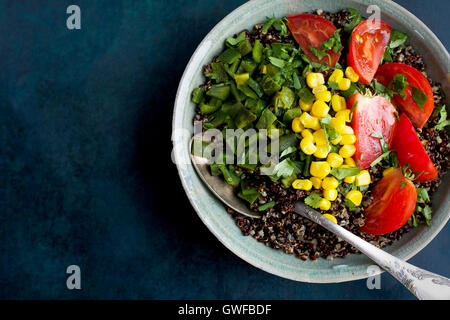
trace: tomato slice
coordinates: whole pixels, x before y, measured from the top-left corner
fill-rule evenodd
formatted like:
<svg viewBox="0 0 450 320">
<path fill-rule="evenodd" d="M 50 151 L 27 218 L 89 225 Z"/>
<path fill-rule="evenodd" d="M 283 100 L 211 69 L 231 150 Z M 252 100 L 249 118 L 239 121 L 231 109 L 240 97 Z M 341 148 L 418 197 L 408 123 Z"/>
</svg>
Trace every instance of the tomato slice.
<svg viewBox="0 0 450 320">
<path fill-rule="evenodd" d="M 427 121 L 434 109 L 434 98 L 431 86 L 426 77 L 418 70 L 408 65 L 400 63 L 388 63 L 379 67 L 375 77 L 379 82 L 386 86 L 387 86 L 396 74 L 403 74 L 406 76 L 408 83 L 423 91 L 428 98 L 423 107 L 423 111 L 418 107 L 412 96 L 413 91 L 411 86 L 406 86 L 404 93 L 406 97 L 402 99 L 400 95 L 394 95 L 393 101 L 408 117 L 416 128 L 422 128 Z"/>
<path fill-rule="evenodd" d="M 417 172 L 418 173 L 415 179 L 418 182 L 426 182 L 435 179 L 438 175 L 438 173 L 426 151 L 417 135 L 416 131 L 408 118 L 405 114 L 400 114 L 400 121 L 397 127 L 392 146 L 392 148 L 397 154 L 398 161 L 401 166 L 409 165 L 413 172 Z"/>
<path fill-rule="evenodd" d="M 380 64 L 386 48 L 390 40 L 392 28 L 391 26 L 381 20 L 365 20 L 356 26 L 352 33 L 347 62 L 359 75 L 359 82 L 366 84 L 370 84 Z"/>
<path fill-rule="evenodd" d="M 353 109 L 352 123 L 351 124 L 357 139 L 355 145 L 356 149 L 355 158 L 359 167 L 363 169 L 367 168 L 373 161 L 383 153 L 381 142 L 381 135 L 389 148 L 391 146 L 397 121 L 395 115 L 397 112 L 393 105 L 386 99 L 380 96 L 370 97 L 363 96 L 359 93 L 354 93 L 347 101 L 347 108 Z"/>
<path fill-rule="evenodd" d="M 324 51 L 330 55 L 331 60 L 326 56 L 319 60 L 309 49 L 309 46 L 319 49 L 322 43 L 330 38 L 336 29 L 336 27 L 328 20 L 320 16 L 308 13 L 305 13 L 292 16 L 288 16 L 287 26 L 288 26 L 294 37 L 309 60 L 315 62 L 319 62 L 323 64 L 327 64 L 333 67 L 339 59 L 341 52 L 335 53 L 332 49 Z"/>
<path fill-rule="evenodd" d="M 373 187 L 371 191 L 374 198 L 372 203 L 365 209 L 366 218 L 365 223 L 361 230 L 366 233 L 374 235 L 386 234 L 394 231 L 400 228 L 406 223 L 413 213 L 415 209 L 417 198 L 417 192 L 414 184 L 403 176 L 401 169 L 396 168 L 390 171 Z"/>
</svg>

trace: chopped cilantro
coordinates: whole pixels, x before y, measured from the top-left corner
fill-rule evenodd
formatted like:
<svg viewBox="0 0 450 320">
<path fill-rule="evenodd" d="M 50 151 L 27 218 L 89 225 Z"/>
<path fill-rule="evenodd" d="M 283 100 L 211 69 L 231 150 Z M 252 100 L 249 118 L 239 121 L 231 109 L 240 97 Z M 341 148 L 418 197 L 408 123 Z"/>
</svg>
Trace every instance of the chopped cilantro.
<svg viewBox="0 0 450 320">
<path fill-rule="evenodd" d="M 438 131 L 442 130 L 445 127 L 450 124 L 450 120 L 447 120 L 447 116 L 446 105 L 441 105 L 438 109 L 440 117 L 437 124 L 435 125 L 434 129 Z"/>
<path fill-rule="evenodd" d="M 338 179 L 341 180 L 345 178 L 350 176 L 354 176 L 360 173 L 361 171 L 362 170 L 358 167 L 350 167 L 348 168 L 333 168 L 330 173 L 332 175 Z"/>
<path fill-rule="evenodd" d="M 318 193 L 314 192 L 304 199 L 305 204 L 315 209 L 318 209 L 322 200 L 322 198 Z"/>
</svg>

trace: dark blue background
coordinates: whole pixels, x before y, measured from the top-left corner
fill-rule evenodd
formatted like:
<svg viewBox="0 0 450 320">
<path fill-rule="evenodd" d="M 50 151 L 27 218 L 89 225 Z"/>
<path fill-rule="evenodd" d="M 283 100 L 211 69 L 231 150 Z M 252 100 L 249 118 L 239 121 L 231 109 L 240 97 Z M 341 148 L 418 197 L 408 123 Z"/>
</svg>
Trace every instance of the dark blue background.
<svg viewBox="0 0 450 320">
<path fill-rule="evenodd" d="M 178 82 L 189 58 L 200 41 L 217 22 L 244 1 L 215 1 L 197 0 L 145 1 L 141 0 L 107 1 L 78 0 L 64 1 L 10 1 L 0 3 L 0 184 L 0 298 L 76 298 L 219 299 L 274 299 L 353 298 L 386 299 L 412 298 L 411 294 L 388 275 L 382 275 L 382 289 L 369 291 L 364 280 L 341 284 L 319 285 L 293 282 L 268 274 L 247 264 L 223 247 L 203 225 L 189 204 L 170 158 L 171 144 L 170 138 L 173 103 Z M 448 1 L 407 1 L 398 1 L 423 20 L 448 48 L 450 40 L 447 18 Z M 428 247 L 410 261 L 414 264 L 448 276 L 449 227 L 447 226 Z M 82 13 L 82 30 L 70 31 L 66 28 L 66 8 L 71 4 L 80 5 Z M 82 272 L 82 290 L 66 290 L 66 267 L 72 264 L 80 265 Z"/>
</svg>

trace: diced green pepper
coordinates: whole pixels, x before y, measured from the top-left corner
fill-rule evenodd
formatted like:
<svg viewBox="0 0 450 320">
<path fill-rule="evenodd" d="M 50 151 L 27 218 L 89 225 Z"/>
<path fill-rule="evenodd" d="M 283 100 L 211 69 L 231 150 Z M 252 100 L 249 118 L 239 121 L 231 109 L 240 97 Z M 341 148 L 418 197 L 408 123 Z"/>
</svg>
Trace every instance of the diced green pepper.
<svg viewBox="0 0 450 320">
<path fill-rule="evenodd" d="M 256 128 L 259 129 L 270 129 L 270 126 L 274 123 L 277 118 L 275 114 L 268 108 L 264 109 L 257 123 L 256 124 Z"/>
<path fill-rule="evenodd" d="M 220 55 L 218 59 L 228 64 L 232 64 L 242 57 L 240 53 L 237 49 L 233 48 L 228 48 Z"/>
<path fill-rule="evenodd" d="M 262 78 L 261 83 L 260 83 L 266 95 L 270 96 L 281 89 L 281 86 L 274 81 L 269 75 L 266 75 Z"/>
<path fill-rule="evenodd" d="M 232 95 L 233 95 L 236 100 L 236 101 L 240 102 L 245 99 L 245 95 L 242 92 L 238 91 L 236 84 L 234 82 L 230 82 L 230 86 Z"/>
<path fill-rule="evenodd" d="M 238 112 L 245 107 L 240 102 L 234 103 L 227 102 L 222 105 L 222 111 L 228 115 L 232 117 L 235 117 Z"/>
<path fill-rule="evenodd" d="M 252 52 L 252 56 L 255 62 L 257 63 L 261 63 L 262 61 L 263 50 L 263 46 L 260 41 L 259 39 L 255 40 Z"/>
<path fill-rule="evenodd" d="M 264 94 L 264 90 L 263 89 L 259 84 L 259 83 L 251 78 L 249 78 L 247 83 L 250 88 L 261 98 Z"/>
<path fill-rule="evenodd" d="M 249 80 L 249 73 L 245 73 L 241 74 L 236 74 L 234 79 L 235 79 L 237 87 L 241 86 L 246 85 L 248 80 Z"/>
<path fill-rule="evenodd" d="M 251 75 L 257 67 L 257 65 L 253 60 L 245 59 L 246 60 L 242 60 L 236 73 L 240 74 L 243 73 L 248 73 Z"/>
<path fill-rule="evenodd" d="M 203 114 L 209 114 L 213 113 L 219 109 L 221 105 L 216 103 L 210 104 L 212 103 L 205 104 L 207 103 L 201 102 L 199 106 L 200 109 Z"/>
<path fill-rule="evenodd" d="M 249 41 L 247 40 L 243 40 L 245 41 L 240 42 L 238 46 L 237 45 L 237 49 L 241 55 L 242 56 L 244 56 L 252 52 L 252 47 Z"/>
<path fill-rule="evenodd" d="M 247 85 L 240 85 L 242 86 L 238 86 L 238 90 L 242 92 L 248 97 L 254 99 L 258 99 L 258 97 L 256 93 Z"/>
<path fill-rule="evenodd" d="M 282 177 L 281 182 L 284 188 L 290 188 L 292 184 L 292 182 L 296 180 L 297 179 L 297 175 L 295 174 L 291 175 L 291 176 L 287 178 L 283 178 Z"/>
<path fill-rule="evenodd" d="M 197 88 L 193 90 L 191 99 L 194 103 L 198 104 L 203 101 L 204 95 L 204 90 L 201 88 Z"/>
<path fill-rule="evenodd" d="M 314 95 L 309 88 L 305 87 L 302 87 L 297 93 L 299 97 L 304 103 L 309 104 L 313 103 L 315 99 L 315 97 Z"/>
<path fill-rule="evenodd" d="M 295 118 L 300 116 L 303 112 L 300 108 L 293 108 L 288 110 L 287 110 L 283 116 L 283 122 L 287 125 L 289 125 L 292 121 Z"/>
<path fill-rule="evenodd" d="M 223 101 L 227 99 L 230 93 L 230 86 L 228 85 L 224 85 L 220 84 L 218 85 L 214 85 L 208 90 L 206 94 L 209 96 L 214 97 Z"/>
<path fill-rule="evenodd" d="M 231 185 L 236 186 L 239 184 L 240 180 L 239 176 L 233 171 L 235 170 L 230 170 L 224 165 L 219 165 L 219 168 L 223 175 L 227 183 Z"/>
<path fill-rule="evenodd" d="M 293 91 L 287 87 L 283 86 L 281 91 L 278 92 L 274 95 L 273 100 L 273 104 L 275 108 L 275 110 L 278 110 L 278 108 L 286 109 L 290 109 L 293 105 L 295 101 L 295 95 Z"/>
<path fill-rule="evenodd" d="M 203 125 L 205 129 L 209 129 L 218 127 L 219 126 L 225 122 L 227 114 L 222 110 L 219 110 L 215 112 L 215 113 L 208 117 L 208 122 L 204 123 Z M 223 110 L 223 106 L 222 104 L 222 108 Z"/>
<path fill-rule="evenodd" d="M 248 98 L 245 102 L 245 107 L 255 114 L 259 117 L 264 109 L 265 107 L 265 101 L 260 99 L 258 100 L 256 100 Z"/>
<path fill-rule="evenodd" d="M 234 118 L 234 122 L 235 122 L 237 128 L 243 128 L 250 124 L 257 119 L 256 115 L 251 112 L 245 108 L 242 108 L 236 115 Z"/>
</svg>

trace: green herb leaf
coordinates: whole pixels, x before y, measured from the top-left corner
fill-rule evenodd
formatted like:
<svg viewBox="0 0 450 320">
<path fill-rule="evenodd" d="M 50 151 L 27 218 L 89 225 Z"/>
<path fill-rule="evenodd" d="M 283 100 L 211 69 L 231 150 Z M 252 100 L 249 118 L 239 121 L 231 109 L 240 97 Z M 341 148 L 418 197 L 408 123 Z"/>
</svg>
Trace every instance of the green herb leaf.
<svg viewBox="0 0 450 320">
<path fill-rule="evenodd" d="M 412 87 L 412 98 L 419 108 L 424 112 L 423 105 L 427 102 L 428 98 L 428 97 L 423 91 L 423 90 L 418 88 L 414 86 L 410 86 Z"/>
<path fill-rule="evenodd" d="M 341 180 L 345 178 L 350 176 L 354 176 L 360 173 L 361 171 L 362 170 L 358 167 L 350 167 L 348 168 L 333 168 L 330 173 L 332 175 L 338 179 Z"/>
<path fill-rule="evenodd" d="M 415 189 L 417 189 L 417 202 L 419 203 L 423 203 L 430 202 L 430 199 L 427 190 L 424 188 L 419 188 L 421 187 Z"/>
<path fill-rule="evenodd" d="M 275 21 L 276 20 L 273 16 L 272 18 L 266 17 L 267 20 L 263 26 L 262 30 L 263 34 L 265 34 L 269 31 L 268 30 L 272 25 Z"/>
<path fill-rule="evenodd" d="M 442 105 L 438 108 L 440 116 L 440 117 L 437 124 L 435 125 L 434 129 L 438 131 L 442 130 L 445 127 L 450 124 L 450 120 L 447 120 L 447 116 L 446 105 Z"/>
<path fill-rule="evenodd" d="M 234 46 L 238 45 L 241 41 L 245 40 L 245 32 L 241 32 L 236 38 L 230 37 L 226 39 L 226 44 L 231 45 L 229 46 Z"/>
<path fill-rule="evenodd" d="M 345 24 L 344 27 L 344 31 L 348 33 L 351 33 L 356 26 L 361 22 L 364 20 L 361 16 L 359 12 L 355 9 L 351 8 L 347 8 L 347 12 L 348 10 L 350 14 L 349 18 L 352 20 L 350 22 Z"/>
<path fill-rule="evenodd" d="M 397 30 L 393 29 L 391 35 L 390 41 L 388 45 L 390 49 L 391 48 L 395 48 L 401 45 L 406 42 L 407 36 L 407 35 Z"/>
<path fill-rule="evenodd" d="M 350 200 L 346 198 L 344 198 L 344 204 L 349 208 L 347 209 L 352 210 L 356 208 L 357 206 Z"/>
<path fill-rule="evenodd" d="M 268 60 L 269 58 L 270 63 L 277 67 L 282 68 L 285 66 L 285 61 L 281 59 L 273 57 L 269 57 Z"/>
<path fill-rule="evenodd" d="M 328 39 L 321 44 L 320 48 L 324 50 L 330 50 L 332 49 L 334 53 L 337 53 L 344 48 L 341 42 L 340 35 L 340 30 L 342 29 L 338 29 L 333 32 L 333 33 Z"/>
<path fill-rule="evenodd" d="M 385 152 L 374 160 L 370 165 L 372 167 L 373 167 L 379 163 L 383 160 L 387 158 L 389 158 L 391 152 L 390 150 L 386 152 Z"/>
<path fill-rule="evenodd" d="M 292 160 L 288 158 L 287 158 L 279 162 L 275 167 L 275 174 L 279 177 L 288 178 L 294 174 L 300 173 L 301 170 L 297 163 Z"/>
<path fill-rule="evenodd" d="M 318 209 L 322 200 L 322 198 L 318 193 L 314 192 L 304 199 L 304 203 L 311 207 L 315 209 Z"/>
<path fill-rule="evenodd" d="M 265 211 L 271 208 L 275 205 L 275 201 L 271 201 L 269 202 L 259 206 L 258 209 L 258 211 Z"/>
<path fill-rule="evenodd" d="M 329 60 L 329 64 L 331 65 L 331 58 L 330 54 L 326 52 L 319 49 L 315 48 L 311 46 L 308 46 L 308 48 L 319 60 L 319 61 L 323 59 L 326 55 L 327 56 Z"/>
</svg>

